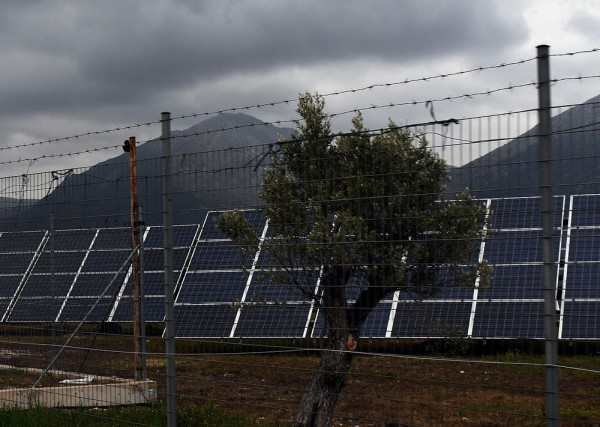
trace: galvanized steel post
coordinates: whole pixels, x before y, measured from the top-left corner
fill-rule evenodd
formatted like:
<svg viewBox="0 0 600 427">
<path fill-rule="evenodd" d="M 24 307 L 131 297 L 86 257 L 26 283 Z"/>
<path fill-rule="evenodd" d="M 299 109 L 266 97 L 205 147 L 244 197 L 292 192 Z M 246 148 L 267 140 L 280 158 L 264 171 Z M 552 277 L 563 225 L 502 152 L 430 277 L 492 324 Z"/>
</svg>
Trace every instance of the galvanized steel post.
<svg viewBox="0 0 600 427">
<path fill-rule="evenodd" d="M 164 240 L 164 267 L 165 289 L 165 331 L 166 353 L 166 384 L 167 406 L 167 426 L 172 427 L 176 426 L 176 379 L 175 346 L 174 292 L 173 255 L 173 214 L 171 180 L 172 176 L 171 165 L 171 120 L 169 112 L 163 112 L 161 116 L 162 130 L 162 189 Z"/>
<path fill-rule="evenodd" d="M 556 295 L 556 257 L 554 249 L 554 207 L 552 183 L 552 140 L 550 82 L 549 45 L 541 45 L 537 47 L 537 52 L 539 117 L 538 134 L 540 177 L 541 208 L 543 264 L 544 320 L 545 342 L 545 370 L 546 420 L 547 426 L 559 426 L 558 374 L 557 360 L 558 348 L 558 337 Z"/>
</svg>

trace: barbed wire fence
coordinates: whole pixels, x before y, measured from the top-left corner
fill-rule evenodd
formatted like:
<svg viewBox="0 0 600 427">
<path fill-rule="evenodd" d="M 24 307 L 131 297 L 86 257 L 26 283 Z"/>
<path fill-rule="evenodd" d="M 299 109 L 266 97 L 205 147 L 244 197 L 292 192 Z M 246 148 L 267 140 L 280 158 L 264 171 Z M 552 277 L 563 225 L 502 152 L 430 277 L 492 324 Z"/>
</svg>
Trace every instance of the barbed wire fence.
<svg viewBox="0 0 600 427">
<path fill-rule="evenodd" d="M 546 422 L 543 314 L 541 238 L 536 88 L 535 80 L 462 94 L 389 102 L 379 91 L 423 82 L 442 81 L 452 88 L 452 78 L 531 65 L 536 58 L 322 94 L 326 101 L 368 92 L 371 101 L 355 108 L 329 112 L 329 118 L 349 124 L 333 137 L 374 137 L 403 129 L 425 137 L 431 150 L 447 161 L 450 176 L 443 198 L 450 200 L 466 188 L 488 209 L 493 235 L 477 243 L 479 254 L 495 268 L 489 289 L 443 290 L 441 294 L 415 302 L 399 292 L 385 297 L 366 324 L 334 417 L 337 425 L 452 425 L 462 423 L 513 425 L 541 425 Z M 169 123 L 202 118 L 203 122 L 187 130 L 171 132 L 172 266 L 165 266 L 163 137 L 139 142 L 137 153 L 137 193 L 142 212 L 141 224 L 145 366 L 148 379 L 157 381 L 145 391 L 146 402 L 158 402 L 141 410 L 156 413 L 162 423 L 173 420 L 173 385 L 181 425 L 190 408 L 209 408 L 243 416 L 242 425 L 292 420 L 302 394 L 316 367 L 327 336 L 319 306 L 259 274 L 270 263 L 259 251 L 249 257 L 213 224 L 220 212 L 240 209 L 263 240 L 271 236 L 260 194 L 262 174 L 284 145 L 303 143 L 291 133 L 299 118 L 263 122 L 244 113 L 295 105 L 299 99 L 288 99 L 261 104 L 172 117 Z M 21 165 L 23 174 L 0 178 L 0 243 L 3 358 L 11 375 L 24 366 L 31 369 L 19 387 L 31 384 L 49 367 L 40 385 L 54 387 L 65 377 L 110 385 L 106 395 L 82 398 L 64 411 L 75 413 L 78 406 L 110 406 L 124 390 L 109 379 L 133 379 L 137 363 L 133 344 L 131 254 L 141 248 L 131 248 L 130 164 L 121 142 L 140 128 L 161 128 L 163 119 L 3 148 L 1 165 Z M 595 281 L 598 267 L 598 163 L 599 99 L 552 106 L 556 283 L 558 319 L 560 421 L 568 425 L 587 425 L 599 422 L 597 402 L 600 289 Z M 449 103 L 473 103 L 484 96 L 491 103 L 496 94 L 528 92 L 532 100 L 530 108 L 464 117 L 440 116 Z M 427 120 L 349 133 L 351 118 L 359 112 L 389 111 L 392 116 L 404 108 L 421 108 Z M 173 270 L 174 354 L 166 354 L 164 268 Z M 596 81 L 600 76 L 593 73 L 552 78 L 551 85 L 577 94 L 576 83 Z M 30 173 L 33 166 L 67 158 L 73 167 Z M 390 164 L 368 178 L 382 181 L 403 173 Z M 598 48 L 550 56 L 563 62 L 580 55 L 597 55 Z M 109 159 L 95 165 L 83 165 L 79 159 L 98 152 Z M 36 153 L 41 148 L 86 140 L 64 151 Z M 72 388 L 51 389 L 54 399 L 65 402 Z M 115 413 L 85 413 L 89 419 L 117 420 Z M 169 356 L 176 362 L 174 382 L 169 383 Z M 13 396 L 2 401 L 17 407 L 23 401 Z M 152 424 L 139 416 L 129 424 Z M 365 177 L 348 176 L 335 179 L 351 181 Z M 106 145 L 106 135 L 120 143 Z"/>
</svg>

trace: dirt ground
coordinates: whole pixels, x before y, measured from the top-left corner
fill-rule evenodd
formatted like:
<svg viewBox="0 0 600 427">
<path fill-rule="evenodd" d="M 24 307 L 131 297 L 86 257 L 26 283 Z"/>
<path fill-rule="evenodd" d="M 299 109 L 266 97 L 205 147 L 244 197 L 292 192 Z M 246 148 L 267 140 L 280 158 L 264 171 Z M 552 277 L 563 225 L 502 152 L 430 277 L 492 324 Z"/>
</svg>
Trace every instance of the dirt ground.
<svg viewBox="0 0 600 427">
<path fill-rule="evenodd" d="M 545 400 L 544 387 L 545 373 L 542 356 L 532 356 L 509 352 L 503 356 L 460 359 L 424 356 L 404 356 L 399 354 L 373 355 L 358 355 L 351 366 L 348 383 L 337 405 L 335 425 L 352 426 L 439 426 L 466 425 L 489 426 L 545 426 L 544 411 Z M 283 347 L 276 351 L 250 352 L 247 348 L 230 354 L 206 353 L 204 348 L 189 344 L 177 350 L 177 374 L 176 378 L 178 405 L 214 405 L 236 413 L 250 415 L 266 425 L 290 420 L 319 360 L 318 353 L 307 351 L 286 351 Z M 600 425 L 600 358 L 592 356 L 570 356 L 560 359 L 559 364 L 578 368 L 559 370 L 561 426 Z M 83 338 L 73 343 L 76 348 L 65 353 L 58 362 L 57 368 L 85 373 L 131 378 L 133 374 L 133 356 L 128 352 L 115 352 L 116 347 L 130 348 L 128 337 L 97 342 L 92 352 L 84 350 L 90 341 Z M 0 363 L 44 368 L 50 357 L 48 346 L 4 337 L 4 352 L 0 354 Z M 158 383 L 159 404 L 165 402 L 165 361 L 161 341 L 150 343 L 147 361 L 148 377 Z M 0 387 L 7 381 L 15 385 L 13 376 L 1 374 Z M 36 341 L 26 336 L 26 341 Z"/>
</svg>

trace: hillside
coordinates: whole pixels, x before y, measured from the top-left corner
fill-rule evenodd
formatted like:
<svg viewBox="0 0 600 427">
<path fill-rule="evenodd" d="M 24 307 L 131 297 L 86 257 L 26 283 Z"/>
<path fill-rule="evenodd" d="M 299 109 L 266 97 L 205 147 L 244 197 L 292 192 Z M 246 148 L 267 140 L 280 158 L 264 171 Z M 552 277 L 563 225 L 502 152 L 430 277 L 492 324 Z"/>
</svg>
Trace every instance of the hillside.
<svg viewBox="0 0 600 427">
<path fill-rule="evenodd" d="M 600 147 L 596 140 L 600 126 L 600 96 L 596 96 L 583 104 L 575 106 L 552 118 L 552 127 L 554 134 L 552 138 L 554 189 L 555 194 L 600 193 Z M 537 133 L 537 126 L 529 131 L 487 154 L 451 171 L 452 179 L 447 188 L 449 193 L 453 194 L 468 187 L 476 197 L 506 197 L 539 195 L 539 175 Z"/>
<path fill-rule="evenodd" d="M 277 141 L 280 135 L 289 136 L 292 130 L 287 128 L 279 128 L 242 113 L 226 113 L 209 118 L 187 129 L 172 132 L 173 203 L 175 214 L 174 223 L 197 223 L 202 214 L 211 209 L 224 209 L 242 206 L 252 206 L 258 202 L 257 189 L 260 171 L 255 170 L 253 163 L 264 156 L 266 144 Z M 53 192 L 30 208 L 5 223 L 6 228 L 47 228 L 51 211 L 54 215 L 56 228 L 127 225 L 130 221 L 129 154 L 124 152 L 118 156 L 93 166 L 84 172 L 67 177 Z M 158 138 L 139 145 L 137 149 L 138 167 L 138 191 L 139 203 L 143 206 L 144 220 L 149 225 L 162 223 L 162 142 Z"/>
</svg>

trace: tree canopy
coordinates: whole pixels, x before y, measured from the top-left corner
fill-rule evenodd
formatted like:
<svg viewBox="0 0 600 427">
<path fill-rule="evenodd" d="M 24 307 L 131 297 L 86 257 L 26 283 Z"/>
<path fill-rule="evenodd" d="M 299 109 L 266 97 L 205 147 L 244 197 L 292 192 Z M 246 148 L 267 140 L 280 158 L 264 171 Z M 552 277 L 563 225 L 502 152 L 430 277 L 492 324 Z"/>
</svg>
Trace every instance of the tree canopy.
<svg viewBox="0 0 600 427">
<path fill-rule="evenodd" d="M 299 99 L 297 111 L 301 119 L 296 122 L 296 130 L 289 140 L 279 141 L 279 150 L 274 150 L 263 175 L 260 196 L 264 203 L 263 211 L 269 222 L 269 235 L 261 241 L 239 211 L 223 215 L 216 224 L 243 247 L 254 251 L 259 244 L 271 261 L 270 272 L 278 280 L 296 288 L 313 300 L 323 315 L 327 340 L 322 362 L 303 398 L 296 420 L 297 425 L 327 425 L 346 376 L 365 319 L 383 298 L 396 292 L 403 298 L 420 300 L 433 295 L 445 286 L 484 286 L 489 282 L 490 270 L 487 264 L 475 256 L 486 231 L 486 209 L 465 192 L 445 201 L 443 195 L 448 174 L 446 163 L 429 148 L 424 136 L 390 122 L 386 129 L 376 132 L 366 130 L 360 112 L 352 120 L 352 129 L 342 134 L 333 134 L 322 96 L 305 93 Z"/>
</svg>

